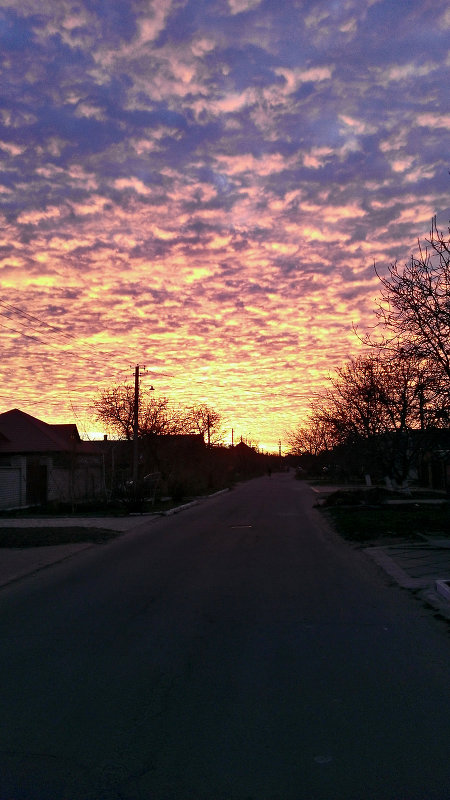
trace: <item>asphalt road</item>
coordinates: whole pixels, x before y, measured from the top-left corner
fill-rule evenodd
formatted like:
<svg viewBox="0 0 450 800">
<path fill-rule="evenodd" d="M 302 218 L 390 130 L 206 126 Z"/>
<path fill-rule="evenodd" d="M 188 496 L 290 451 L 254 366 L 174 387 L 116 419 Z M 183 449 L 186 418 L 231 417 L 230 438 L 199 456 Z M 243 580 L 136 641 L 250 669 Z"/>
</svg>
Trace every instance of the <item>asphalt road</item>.
<svg viewBox="0 0 450 800">
<path fill-rule="evenodd" d="M 448 629 L 406 592 L 393 585 L 363 553 L 352 549 L 329 530 L 314 506 L 313 491 L 287 473 L 250 482 L 174 517 L 163 518 L 115 541 L 92 549 L 0 592 L 0 800 L 444 800 L 450 797 L 449 688 L 450 638 Z"/>
</svg>

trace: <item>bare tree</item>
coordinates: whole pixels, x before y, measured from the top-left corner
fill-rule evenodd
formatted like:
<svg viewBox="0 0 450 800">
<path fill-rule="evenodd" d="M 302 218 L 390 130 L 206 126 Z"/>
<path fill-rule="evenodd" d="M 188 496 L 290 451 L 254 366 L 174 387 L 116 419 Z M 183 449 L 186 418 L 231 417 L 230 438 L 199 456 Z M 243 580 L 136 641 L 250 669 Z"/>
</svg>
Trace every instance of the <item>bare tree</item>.
<svg viewBox="0 0 450 800">
<path fill-rule="evenodd" d="M 371 472 L 375 467 L 401 483 L 406 478 L 419 447 L 424 443 L 414 432 L 429 430 L 445 423 L 440 412 L 445 404 L 445 389 L 432 365 L 410 352 L 385 350 L 381 350 L 351 359 L 330 378 L 330 386 L 317 403 L 307 428 L 301 428 L 291 437 L 292 444 L 306 452 L 313 452 L 311 448 L 318 445 L 321 453 L 334 450 L 334 455 L 339 451 L 344 462 L 351 456 L 352 463 L 359 463 L 362 470 Z"/>
<path fill-rule="evenodd" d="M 286 437 L 290 455 L 300 456 L 307 455 L 314 456 L 318 456 L 330 451 L 335 443 L 332 433 L 328 425 L 323 419 L 319 411 L 310 414 L 303 425 L 297 428 L 287 432 Z"/>
<path fill-rule="evenodd" d="M 103 423 L 108 431 L 116 434 L 121 438 L 129 440 L 133 439 L 134 411 L 134 386 L 126 384 L 105 389 L 94 402 L 93 411 L 96 419 Z M 151 435 L 186 433 L 191 428 L 187 413 L 171 408 L 168 397 L 154 398 L 149 391 L 144 390 L 141 394 L 139 406 L 138 432 L 140 437 Z"/>
<path fill-rule="evenodd" d="M 101 392 L 92 405 L 92 411 L 95 418 L 103 424 L 108 432 L 115 433 L 121 438 L 131 440 L 133 436 L 134 406 L 134 387 L 125 384 L 123 385 L 111 387 Z"/>
<path fill-rule="evenodd" d="M 354 433 L 360 436 L 368 437 L 391 431 L 402 431 L 416 429 L 425 429 L 436 425 L 442 409 L 447 403 L 447 389 L 433 363 L 419 357 L 413 352 L 401 348 L 395 352 L 381 349 L 377 352 L 351 359 L 344 367 L 337 369 L 335 377 L 330 378 L 331 388 L 327 396 L 332 415 L 336 418 L 344 435 Z"/>
<path fill-rule="evenodd" d="M 382 276 L 374 267 L 382 286 L 381 297 L 376 312 L 379 321 L 387 333 L 384 343 L 400 347 L 406 352 L 413 352 L 420 359 L 425 359 L 438 365 L 446 378 L 450 381 L 450 227 L 446 233 L 437 230 L 435 217 L 432 222 L 429 238 L 422 243 L 418 241 L 418 252 L 412 256 L 409 262 L 401 266 L 396 262 L 390 266 L 387 276 Z"/>
<path fill-rule="evenodd" d="M 445 234 L 438 230 L 434 217 L 428 239 L 418 243 L 418 252 L 402 267 L 396 262 L 389 267 L 387 277 L 375 270 L 381 284 L 381 297 L 375 312 L 383 334 L 379 342 L 368 336 L 362 341 L 371 348 L 368 355 L 352 358 L 330 378 L 330 386 L 319 399 L 306 425 L 291 434 L 291 450 L 305 452 L 317 438 L 319 431 L 326 448 L 359 448 L 362 462 L 373 463 L 375 459 L 387 473 L 401 481 L 405 478 L 415 454 L 423 446 L 425 430 L 429 436 L 438 427 L 449 427 L 450 419 L 450 227 Z M 422 439 L 415 433 L 421 432 Z"/>
<path fill-rule="evenodd" d="M 158 435 L 177 434 L 200 434 L 211 444 L 218 444 L 222 438 L 222 418 L 219 412 L 204 404 L 188 408 L 174 407 L 167 397 L 155 398 L 150 391 L 144 389 L 141 393 L 139 407 L 138 434 L 140 438 Z M 134 421 L 134 386 L 127 383 L 104 390 L 94 402 L 92 408 L 96 419 L 102 422 L 108 431 L 116 434 L 121 438 L 129 440 L 133 439 Z"/>
<path fill-rule="evenodd" d="M 211 445 L 219 444 L 223 441 L 222 418 L 221 414 L 205 404 L 201 404 L 187 409 L 186 416 L 186 423 L 188 431 L 192 433 L 198 433 L 203 435 L 206 442 Z"/>
</svg>

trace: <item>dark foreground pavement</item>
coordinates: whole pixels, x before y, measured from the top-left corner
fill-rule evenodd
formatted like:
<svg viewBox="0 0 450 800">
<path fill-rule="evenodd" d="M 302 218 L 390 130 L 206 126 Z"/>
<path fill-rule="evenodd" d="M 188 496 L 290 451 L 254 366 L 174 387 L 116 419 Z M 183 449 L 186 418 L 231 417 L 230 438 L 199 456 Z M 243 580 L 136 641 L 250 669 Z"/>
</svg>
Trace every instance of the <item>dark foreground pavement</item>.
<svg viewBox="0 0 450 800">
<path fill-rule="evenodd" d="M 450 703 L 448 672 L 450 641 L 447 628 L 403 591 L 391 585 L 375 564 L 337 538 L 314 509 L 312 490 L 285 474 L 253 481 L 178 516 L 162 519 L 111 543 L 86 550 L 74 558 L 0 591 L 0 799 L 8 800 L 442 800 L 450 797 L 449 723 Z"/>
</svg>

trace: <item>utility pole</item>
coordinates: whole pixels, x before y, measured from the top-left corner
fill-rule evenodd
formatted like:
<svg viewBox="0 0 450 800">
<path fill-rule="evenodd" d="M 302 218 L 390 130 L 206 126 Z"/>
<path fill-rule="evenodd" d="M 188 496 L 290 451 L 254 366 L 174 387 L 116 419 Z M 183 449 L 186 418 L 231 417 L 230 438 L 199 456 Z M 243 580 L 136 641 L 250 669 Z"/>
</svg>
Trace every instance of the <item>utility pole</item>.
<svg viewBox="0 0 450 800">
<path fill-rule="evenodd" d="M 140 365 L 136 364 L 134 374 L 135 378 L 134 397 L 133 422 L 133 482 L 134 492 L 137 493 L 139 456 L 139 449 L 138 445 L 139 441 L 139 418 L 140 396 L 140 387 L 139 383 L 140 373 Z M 151 386 L 149 390 L 153 391 L 153 386 Z M 143 366 L 144 373 L 145 375 L 145 366 Z"/>
<path fill-rule="evenodd" d="M 137 492 L 138 472 L 139 455 L 138 446 L 139 422 L 139 376 L 140 366 L 138 363 L 135 367 L 135 378 L 134 401 L 133 432 L 133 489 L 135 494 Z"/>
</svg>

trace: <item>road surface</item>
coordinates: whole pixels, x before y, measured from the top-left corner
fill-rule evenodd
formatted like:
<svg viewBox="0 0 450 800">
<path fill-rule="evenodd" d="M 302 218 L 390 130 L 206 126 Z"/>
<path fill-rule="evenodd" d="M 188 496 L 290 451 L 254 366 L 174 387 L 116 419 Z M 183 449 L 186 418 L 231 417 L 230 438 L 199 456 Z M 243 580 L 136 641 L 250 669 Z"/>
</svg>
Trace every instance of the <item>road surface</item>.
<svg viewBox="0 0 450 800">
<path fill-rule="evenodd" d="M 313 490 L 288 474 L 274 474 L 245 484 L 175 516 L 162 518 L 113 542 L 96 547 L 0 592 L 0 800 L 443 800 L 450 797 L 449 721 L 450 717 L 450 642 L 448 629 L 408 593 L 393 585 L 364 554 L 341 541 L 326 525 L 314 506 Z"/>
</svg>

